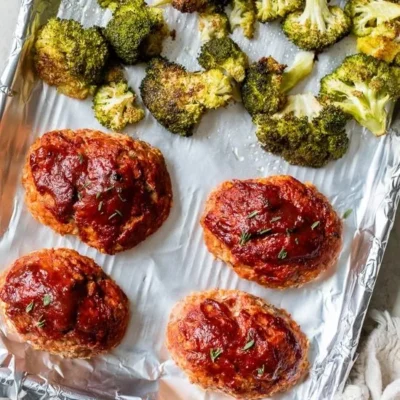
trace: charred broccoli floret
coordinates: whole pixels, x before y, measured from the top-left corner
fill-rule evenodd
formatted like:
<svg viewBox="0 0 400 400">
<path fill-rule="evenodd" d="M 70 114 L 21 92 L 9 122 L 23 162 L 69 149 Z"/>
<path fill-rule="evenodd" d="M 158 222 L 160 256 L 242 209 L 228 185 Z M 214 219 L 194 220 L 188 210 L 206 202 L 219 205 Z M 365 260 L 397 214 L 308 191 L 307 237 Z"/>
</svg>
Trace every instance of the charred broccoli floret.
<svg viewBox="0 0 400 400">
<path fill-rule="evenodd" d="M 238 27 L 241 28 L 245 37 L 250 39 L 254 36 L 256 17 L 256 13 L 255 6 L 252 0 L 232 0 L 231 5 L 232 5 L 232 9 L 229 15 L 229 19 L 230 25 L 233 30 Z"/>
<path fill-rule="evenodd" d="M 340 7 L 332 6 L 328 6 L 327 0 L 307 0 L 304 11 L 297 11 L 288 15 L 283 22 L 283 31 L 290 40 L 299 47 L 306 50 L 310 50 L 321 51 L 325 48 L 332 45 L 337 42 L 349 33 L 351 28 L 351 21 L 349 17 Z"/>
<path fill-rule="evenodd" d="M 141 84 L 140 90 L 142 99 L 145 105 L 160 124 L 173 133 L 183 136 L 191 136 L 195 127 L 200 121 L 202 116 L 207 109 L 214 109 L 225 106 L 232 98 L 233 94 L 230 80 L 219 70 L 214 69 L 206 72 L 188 72 L 182 66 L 162 58 L 156 58 L 151 60 L 146 71 L 146 75 Z"/>
<path fill-rule="evenodd" d="M 298 10 L 303 9 L 304 5 L 304 0 L 256 0 L 257 17 L 258 21 L 264 23 L 272 21 L 279 18 L 284 18 L 289 14 Z"/>
<path fill-rule="evenodd" d="M 279 111 L 284 105 L 287 99 L 286 93 L 298 83 L 311 73 L 314 57 L 313 53 L 301 52 L 296 57 L 293 66 L 286 71 L 286 66 L 279 63 L 271 57 L 263 58 L 257 62 L 250 65 L 246 72 L 246 76 L 241 89 L 243 105 L 252 117 L 257 114 L 273 114 Z"/>
<path fill-rule="evenodd" d="M 144 119 L 144 111 L 134 104 L 136 97 L 132 89 L 128 87 L 127 83 L 123 81 L 118 82 L 113 82 L 100 86 L 96 92 L 93 99 L 93 109 L 97 120 L 104 126 L 114 131 L 121 132 L 127 124 L 132 124 Z"/>
<path fill-rule="evenodd" d="M 163 17 L 162 10 L 157 8 L 149 7 L 142 1 L 136 0 L 132 0 L 120 4 L 114 13 L 112 18 L 104 30 L 104 35 L 109 42 L 117 56 L 125 63 L 130 65 L 159 55 L 162 50 L 162 45 L 163 39 L 168 35 L 168 29 Z"/>
<path fill-rule="evenodd" d="M 212 39 L 217 38 L 223 38 L 228 36 L 230 31 L 230 27 L 228 18 L 224 11 L 220 11 L 215 7 L 208 7 L 205 11 L 200 13 L 199 16 L 198 26 L 200 33 L 201 41 L 206 42 Z"/>
<path fill-rule="evenodd" d="M 381 0 L 350 0 L 347 4 L 345 8 L 346 13 L 351 17 L 353 23 L 352 32 L 358 37 L 369 35 L 378 26 L 386 22 L 392 21 L 400 17 L 400 5 L 393 2 Z"/>
<path fill-rule="evenodd" d="M 253 119 L 257 127 L 256 135 L 265 150 L 282 157 L 291 164 L 319 168 L 331 161 L 341 158 L 347 152 L 349 141 L 345 129 L 347 118 L 346 114 L 338 108 L 330 105 L 322 106 L 312 94 L 289 96 L 286 106 L 278 113 L 271 116 L 260 114 Z"/>
<path fill-rule="evenodd" d="M 70 97 L 83 99 L 93 92 L 97 83 L 101 81 L 103 69 L 109 56 L 107 43 L 97 28 L 84 29 L 81 24 L 73 20 L 63 20 L 53 17 L 39 31 L 35 45 L 34 65 L 38 76 L 49 85 L 57 87 L 58 91 Z"/>
<path fill-rule="evenodd" d="M 199 64 L 205 69 L 208 70 L 217 68 L 221 69 L 238 82 L 242 82 L 245 77 L 245 72 L 248 65 L 248 60 L 247 56 L 231 38 L 227 37 L 225 38 L 217 39 L 213 39 L 204 44 L 201 49 L 198 59 Z"/>
<path fill-rule="evenodd" d="M 378 137 L 386 133 L 388 121 L 393 109 L 394 104 L 400 95 L 400 69 L 397 67 L 393 67 L 384 62 L 363 54 L 357 54 L 352 56 L 347 57 L 339 67 L 321 80 L 320 97 L 323 101 L 341 108 L 345 112 L 349 114 L 361 125 L 365 127 Z"/>
<path fill-rule="evenodd" d="M 393 62 L 400 67 L 400 44 L 399 40 L 400 36 L 400 21 L 388 21 L 380 25 L 375 28 L 370 35 L 357 38 L 357 44 L 358 50 L 365 54 L 372 56 L 376 58 L 391 63 Z"/>
</svg>

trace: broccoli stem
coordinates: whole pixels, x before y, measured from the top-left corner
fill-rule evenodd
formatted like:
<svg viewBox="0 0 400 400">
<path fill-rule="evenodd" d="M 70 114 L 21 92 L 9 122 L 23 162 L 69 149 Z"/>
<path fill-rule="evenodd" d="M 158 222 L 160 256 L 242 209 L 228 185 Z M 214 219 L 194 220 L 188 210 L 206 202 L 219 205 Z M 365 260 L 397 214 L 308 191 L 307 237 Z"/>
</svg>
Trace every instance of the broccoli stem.
<svg viewBox="0 0 400 400">
<path fill-rule="evenodd" d="M 372 22 L 376 26 L 380 25 L 388 21 L 394 20 L 400 17 L 400 8 L 399 4 L 387 1 L 382 0 L 378 1 L 374 1 L 364 5 L 357 5 L 354 9 L 354 15 L 360 14 L 364 16 L 357 21 L 357 25 L 364 26 L 369 26 Z"/>
<path fill-rule="evenodd" d="M 282 78 L 281 90 L 285 93 L 289 91 L 294 87 L 301 81 L 307 77 L 312 71 L 314 63 L 315 56 L 313 52 L 298 52 L 292 65 L 288 69 L 284 71 Z"/>
<path fill-rule="evenodd" d="M 343 94 L 347 99 L 347 101 L 333 103 L 340 107 L 346 112 L 352 115 L 360 124 L 368 129 L 377 136 L 380 136 L 386 133 L 386 129 L 388 116 L 388 111 L 393 108 L 393 103 L 389 95 L 381 96 L 374 90 L 364 83 L 357 83 L 353 86 L 348 85 L 339 80 L 334 80 L 332 84 L 336 91 Z"/>
<path fill-rule="evenodd" d="M 286 114 L 293 113 L 297 118 L 306 117 L 311 121 L 314 118 L 320 113 L 323 108 L 316 98 L 310 93 L 305 94 L 301 94 L 289 96 L 285 108 L 280 112 L 274 115 L 274 117 L 281 117 Z"/>
<path fill-rule="evenodd" d="M 327 30 L 327 24 L 333 17 L 330 11 L 326 0 L 306 0 L 306 5 L 303 13 L 299 18 L 299 23 L 303 25 L 310 23 L 311 28 L 317 27 L 319 31 L 324 32 Z"/>
<path fill-rule="evenodd" d="M 171 4 L 172 2 L 172 0 L 156 0 L 150 5 L 153 7 L 158 7 Z"/>
</svg>

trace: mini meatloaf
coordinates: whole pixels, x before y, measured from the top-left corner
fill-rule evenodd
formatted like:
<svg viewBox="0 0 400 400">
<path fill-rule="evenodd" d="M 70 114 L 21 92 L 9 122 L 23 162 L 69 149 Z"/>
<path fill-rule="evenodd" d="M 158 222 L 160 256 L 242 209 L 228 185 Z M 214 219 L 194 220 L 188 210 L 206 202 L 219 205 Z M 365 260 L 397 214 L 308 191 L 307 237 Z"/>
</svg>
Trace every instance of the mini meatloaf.
<svg viewBox="0 0 400 400">
<path fill-rule="evenodd" d="M 199 385 L 204 388 L 220 391 L 239 399 L 259 399 L 287 390 L 296 384 L 308 372 L 308 340 L 287 312 L 269 305 L 261 299 L 241 291 L 221 289 L 195 293 L 180 301 L 172 311 L 167 330 L 167 345 L 172 357 L 179 367 L 188 375 L 191 382 Z"/>
<path fill-rule="evenodd" d="M 205 242 L 210 252 L 233 267 L 240 277 L 254 281 L 266 287 L 277 288 L 297 287 L 316 278 L 321 272 L 335 264 L 341 249 L 342 239 L 342 223 L 327 199 L 310 184 L 304 184 L 289 176 L 274 176 L 268 178 L 226 181 L 209 196 L 201 223 L 204 229 Z"/>
<path fill-rule="evenodd" d="M 23 184 L 26 190 L 26 203 L 34 218 L 63 235 L 68 234 L 78 235 L 82 241 L 104 253 L 113 254 L 132 248 L 156 231 L 168 217 L 172 203 L 171 181 L 161 152 L 144 142 L 135 140 L 123 134 L 105 134 L 99 131 L 85 130 L 62 130 L 47 133 L 36 140 L 29 150 L 23 174 Z"/>
<path fill-rule="evenodd" d="M 69 358 L 89 358 L 101 353 L 108 352 L 120 343 L 125 333 L 129 318 L 129 307 L 127 297 L 114 281 L 104 273 L 100 267 L 91 259 L 80 255 L 75 251 L 67 249 L 44 249 L 19 258 L 0 278 L 0 307 L 11 331 L 16 331 L 24 341 L 29 342 L 34 348 Z"/>
</svg>

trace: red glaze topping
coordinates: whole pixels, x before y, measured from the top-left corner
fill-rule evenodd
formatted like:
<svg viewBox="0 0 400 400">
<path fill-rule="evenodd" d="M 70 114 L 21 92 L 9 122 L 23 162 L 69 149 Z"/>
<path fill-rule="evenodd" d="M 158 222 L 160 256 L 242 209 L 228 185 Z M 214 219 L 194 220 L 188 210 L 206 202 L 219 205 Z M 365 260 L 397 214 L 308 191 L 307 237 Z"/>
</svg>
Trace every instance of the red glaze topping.
<svg viewBox="0 0 400 400">
<path fill-rule="evenodd" d="M 170 186 L 169 176 L 164 165 L 160 165 L 154 157 L 146 156 L 150 147 L 142 142 L 125 141 L 123 145 L 106 135 L 86 138 L 79 135 L 71 137 L 59 132 L 54 132 L 42 136 L 40 147 L 30 154 L 30 165 L 36 188 L 41 195 L 49 194 L 54 201 L 47 208 L 59 222 L 65 224 L 74 220 L 82 240 L 87 242 L 90 236 L 95 232 L 97 240 L 105 251 L 113 255 L 115 243 L 127 248 L 132 247 L 141 241 L 162 223 L 169 211 L 170 201 L 156 201 L 164 196 Z"/>
<path fill-rule="evenodd" d="M 195 368 L 206 372 L 207 376 L 218 376 L 220 383 L 240 394 L 241 390 L 248 390 L 250 384 L 253 390 L 258 390 L 260 394 L 267 393 L 282 380 L 288 380 L 296 374 L 298 365 L 303 355 L 301 346 L 297 341 L 289 326 L 281 317 L 273 315 L 261 309 L 252 313 L 243 309 L 239 311 L 238 315 L 232 315 L 230 308 L 236 300 L 232 298 L 223 303 L 212 299 L 207 299 L 189 311 L 185 317 L 179 322 L 179 331 L 184 339 L 184 356 Z"/>
<path fill-rule="evenodd" d="M 49 253 L 40 255 L 36 253 L 19 259 L 7 275 L 5 284 L 0 293 L 0 299 L 7 304 L 6 314 L 13 322 L 18 332 L 22 334 L 35 333 L 39 336 L 54 339 L 70 338 L 81 344 L 90 344 L 105 349 L 118 337 L 124 332 L 125 319 L 127 318 L 127 300 L 125 295 L 118 286 L 105 275 L 92 261 L 88 262 L 88 258 L 74 259 L 75 252 L 66 251 L 66 258 L 57 256 L 57 252 L 49 251 Z"/>
<path fill-rule="evenodd" d="M 313 193 L 308 187 L 293 179 L 281 185 L 267 184 L 254 181 L 233 181 L 231 186 L 221 191 L 217 196 L 215 208 L 206 214 L 203 222 L 205 226 L 227 246 L 238 261 L 254 268 L 259 274 L 266 275 L 276 282 L 283 282 L 292 274 L 291 265 L 305 264 L 319 256 L 328 236 L 339 237 L 340 226 L 329 221 L 332 211 L 329 205 Z"/>
</svg>

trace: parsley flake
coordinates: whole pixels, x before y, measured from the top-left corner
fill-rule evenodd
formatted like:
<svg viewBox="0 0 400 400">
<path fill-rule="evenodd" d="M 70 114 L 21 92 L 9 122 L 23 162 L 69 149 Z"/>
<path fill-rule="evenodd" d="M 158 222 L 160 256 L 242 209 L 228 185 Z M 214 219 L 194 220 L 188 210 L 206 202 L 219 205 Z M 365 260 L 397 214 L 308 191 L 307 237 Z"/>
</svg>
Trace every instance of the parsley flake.
<svg viewBox="0 0 400 400">
<path fill-rule="evenodd" d="M 79 163 L 82 164 L 83 164 L 84 160 L 84 158 L 83 154 L 79 153 Z"/>
<path fill-rule="evenodd" d="M 269 221 L 272 222 L 270 223 L 278 221 L 283 217 L 280 216 L 278 216 L 273 218 Z"/>
<path fill-rule="evenodd" d="M 265 365 L 263 364 L 261 368 L 257 368 L 257 375 L 260 376 L 264 374 L 265 369 Z"/>
<path fill-rule="evenodd" d="M 223 353 L 223 350 L 220 348 L 216 348 L 218 349 L 210 349 L 210 356 L 213 363 L 214 363 L 217 358 Z"/>
<path fill-rule="evenodd" d="M 98 192 L 96 195 L 96 199 L 99 199 L 101 195 L 101 192 Z"/>
<path fill-rule="evenodd" d="M 35 304 L 34 301 L 32 301 L 27 305 L 26 310 L 26 312 L 29 313 L 33 310 Z"/>
<path fill-rule="evenodd" d="M 287 252 L 283 246 L 278 255 L 279 260 L 280 259 L 285 259 L 287 256 Z"/>
<path fill-rule="evenodd" d="M 36 324 L 38 326 L 36 327 L 43 328 L 45 324 L 45 320 L 42 315 L 37 322 Z"/>
<path fill-rule="evenodd" d="M 256 340 L 252 339 L 248 341 L 243 348 L 243 350 L 247 350 L 253 347 L 255 343 L 255 341 Z"/>
<path fill-rule="evenodd" d="M 103 206 L 103 201 L 100 201 L 98 207 L 98 211 L 101 211 Z"/>
<path fill-rule="evenodd" d="M 48 306 L 50 303 L 51 305 L 52 299 L 51 295 L 47 294 L 45 294 L 43 298 L 43 304 L 44 306 Z"/>
<path fill-rule="evenodd" d="M 295 238 L 295 242 L 298 246 L 299 243 L 298 238 Z"/>
<path fill-rule="evenodd" d="M 119 200 L 120 199 L 123 203 L 124 202 L 128 201 L 124 198 L 118 193 Z"/>
<path fill-rule="evenodd" d="M 107 192 L 113 190 L 115 186 L 113 185 L 109 187 L 104 190 L 104 192 Z"/>
<path fill-rule="evenodd" d="M 346 213 L 344 213 L 342 218 L 344 219 L 348 218 L 351 214 L 353 210 L 351 209 L 349 209 L 344 212 Z"/>
<path fill-rule="evenodd" d="M 272 231 L 272 228 L 269 228 L 265 229 L 258 231 L 258 234 L 261 235 L 268 233 Z"/>
<path fill-rule="evenodd" d="M 248 220 L 249 219 L 253 218 L 261 212 L 256 210 L 251 213 L 247 215 Z"/>
<path fill-rule="evenodd" d="M 318 221 L 314 222 L 311 226 L 312 231 L 313 230 L 320 225 L 320 221 Z"/>
<path fill-rule="evenodd" d="M 239 244 L 242 246 L 246 244 L 251 238 L 251 234 L 249 232 L 245 231 L 244 231 L 241 233 L 240 240 Z"/>
</svg>

